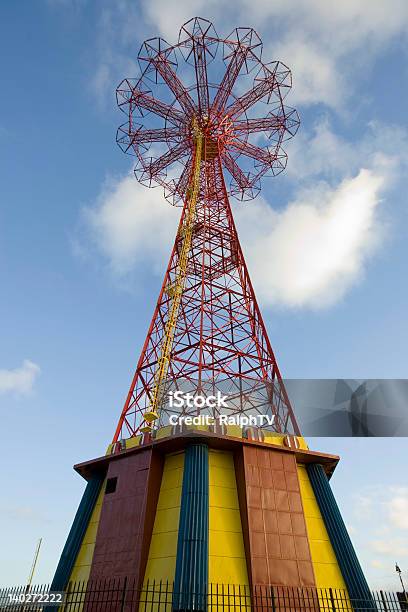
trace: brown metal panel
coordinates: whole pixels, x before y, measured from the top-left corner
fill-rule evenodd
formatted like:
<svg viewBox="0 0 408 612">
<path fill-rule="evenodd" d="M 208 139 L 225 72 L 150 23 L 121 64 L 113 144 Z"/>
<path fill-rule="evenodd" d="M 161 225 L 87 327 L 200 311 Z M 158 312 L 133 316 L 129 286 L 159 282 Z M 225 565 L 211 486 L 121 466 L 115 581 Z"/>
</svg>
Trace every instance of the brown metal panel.
<svg viewBox="0 0 408 612">
<path fill-rule="evenodd" d="M 273 510 L 264 509 L 263 511 L 264 525 L 264 529 L 265 533 L 277 533 L 278 531 L 277 516 L 277 512 Z"/>
<path fill-rule="evenodd" d="M 273 473 L 273 484 L 275 489 L 277 490 L 281 490 L 286 491 L 287 489 L 285 477 L 285 474 L 283 470 L 274 470 Z"/>
<path fill-rule="evenodd" d="M 273 488 L 273 484 L 272 475 L 270 468 L 261 468 L 263 467 L 259 468 L 260 480 L 260 484 L 262 488 L 267 489 Z"/>
<path fill-rule="evenodd" d="M 292 528 L 294 535 L 302 536 L 306 536 L 307 535 L 305 519 L 304 516 L 299 513 L 292 513 L 291 518 L 292 524 Z"/>
<path fill-rule="evenodd" d="M 261 501 L 262 507 L 263 509 L 274 510 L 276 507 L 276 505 L 274 493 L 272 487 L 264 487 L 266 488 L 261 488 Z"/>
<path fill-rule="evenodd" d="M 275 533 L 267 533 L 266 535 L 267 553 L 268 557 L 273 558 L 280 558 L 281 556 L 280 540 L 278 535 Z"/>
<path fill-rule="evenodd" d="M 161 481 L 163 465 L 162 457 L 150 448 L 138 453 L 124 456 L 109 463 L 107 478 L 117 478 L 116 491 L 104 495 L 90 576 L 91 580 L 107 577 L 112 578 L 125 577 L 138 583 L 143 579 L 146 564 Z"/>
<path fill-rule="evenodd" d="M 315 586 L 315 582 L 300 491 L 295 454 L 282 449 L 250 446 L 243 444 L 235 462 L 243 529 L 249 530 L 243 535 L 246 546 L 247 562 L 251 585 L 277 585 L 297 587 Z"/>
<path fill-rule="evenodd" d="M 276 509 L 281 512 L 289 512 L 290 508 L 289 503 L 289 497 L 287 492 L 285 491 L 279 490 L 275 490 L 271 489 L 275 496 L 275 499 Z"/>
</svg>

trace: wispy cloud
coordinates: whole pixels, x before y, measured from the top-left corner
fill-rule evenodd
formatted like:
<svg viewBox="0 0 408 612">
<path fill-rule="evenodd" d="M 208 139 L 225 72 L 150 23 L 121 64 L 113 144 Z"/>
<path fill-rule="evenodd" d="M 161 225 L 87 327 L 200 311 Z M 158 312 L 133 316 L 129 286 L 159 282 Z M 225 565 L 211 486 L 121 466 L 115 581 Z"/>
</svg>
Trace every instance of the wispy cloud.
<svg viewBox="0 0 408 612">
<path fill-rule="evenodd" d="M 349 141 L 334 131 L 327 115 L 319 116 L 310 129 L 301 129 L 294 139 L 290 140 L 286 147 L 288 151 L 290 160 L 286 170 L 287 174 L 294 180 L 314 180 L 323 178 L 328 181 L 337 180 L 339 176 L 349 176 L 357 173 L 362 166 L 370 168 L 379 173 L 387 172 L 389 180 L 398 173 L 401 167 L 408 165 L 408 135 L 406 130 L 401 126 L 372 121 L 366 125 L 363 135 L 356 141 Z"/>
<path fill-rule="evenodd" d="M 388 516 L 390 521 L 393 526 L 403 530 L 408 530 L 408 487 L 397 487 L 391 489 L 390 496 L 387 503 Z"/>
<path fill-rule="evenodd" d="M 83 209 L 82 216 L 89 239 L 105 259 L 112 273 L 118 277 L 123 277 L 133 270 L 141 272 L 146 269 L 163 273 L 164 263 L 169 255 L 171 244 L 174 238 L 181 209 L 170 206 L 164 199 L 161 189 L 149 189 L 139 184 L 132 174 L 121 178 L 106 180 L 100 194 L 94 205 Z"/>
<path fill-rule="evenodd" d="M 294 72 L 296 85 L 292 102 L 304 104 L 323 103 L 338 110 L 352 97 L 357 81 L 352 78 L 371 65 L 379 53 L 390 43 L 407 34 L 408 28 L 408 5 L 400 0 L 390 0 L 387 4 L 380 0 L 361 0 L 357 2 L 328 3 L 324 0 L 295 0 L 291 2 L 262 0 L 239 0 L 233 4 L 211 0 L 183 0 L 177 3 L 164 0 L 142 0 L 145 18 L 166 38 L 171 41 L 176 39 L 180 25 L 197 14 L 214 20 L 222 35 L 227 35 L 230 29 L 239 25 L 256 27 L 270 37 L 264 42 L 269 56 L 289 63 Z"/>
<path fill-rule="evenodd" d="M 35 382 L 40 373 L 40 366 L 29 360 L 24 360 L 22 366 L 14 369 L 0 369 L 0 394 L 10 393 L 14 393 L 23 395 L 28 394 L 32 391 Z"/>
<path fill-rule="evenodd" d="M 238 209 L 236 215 L 253 279 L 259 296 L 264 303 L 295 307 L 327 307 L 337 302 L 361 277 L 368 259 L 381 242 L 383 229 L 376 217 L 381 191 L 384 186 L 384 177 L 367 169 L 362 169 L 355 177 L 341 181 L 334 189 L 326 183 L 319 183 L 312 187 L 304 190 L 281 212 L 275 212 L 262 200 L 255 204 L 256 210 Z"/>
<path fill-rule="evenodd" d="M 402 540 L 398 538 L 382 540 L 376 540 L 372 541 L 371 546 L 372 550 L 378 553 L 389 556 L 393 558 L 398 557 L 404 557 L 408 556 L 408 549 L 406 545 Z"/>
<path fill-rule="evenodd" d="M 90 88 L 100 106 L 105 107 L 112 98 L 115 85 L 125 76 L 135 75 L 137 54 L 140 43 L 151 36 L 162 36 L 171 43 L 176 43 L 180 26 L 197 14 L 214 21 L 221 37 L 228 35 L 233 28 L 240 26 L 257 28 L 264 39 L 265 57 L 281 60 L 288 63 L 293 71 L 296 86 L 291 97 L 292 104 L 323 104 L 335 110 L 347 109 L 350 102 L 356 103 L 355 95 L 362 77 L 388 46 L 406 38 L 408 30 L 408 4 L 402 0 L 365 0 L 329 3 L 325 0 L 294 0 L 290 2 L 263 0 L 238 0 L 234 3 L 216 0 L 140 0 L 101 0 L 99 17 L 95 25 L 95 66 L 89 80 Z M 78 11 L 87 5 L 87 0 L 46 0 L 50 5 Z"/>
<path fill-rule="evenodd" d="M 380 560 L 376 559 L 372 559 L 370 563 L 371 566 L 375 568 L 380 569 L 384 567 L 384 563 Z"/>
<path fill-rule="evenodd" d="M 236 206 L 235 211 L 237 225 L 257 292 L 264 304 L 294 307 L 321 308 L 335 304 L 363 277 L 369 261 L 382 242 L 386 233 L 386 225 L 378 211 L 384 192 L 392 182 L 393 161 L 383 154 L 378 153 L 373 168 L 362 168 L 357 173 L 342 180 L 319 180 L 299 188 L 294 197 L 283 210 L 276 212 L 261 197 L 249 206 Z M 165 203 L 161 189 L 149 190 L 140 186 L 130 174 L 122 179 L 110 180 L 105 183 L 95 204 L 83 210 L 83 217 L 92 242 L 107 260 L 112 273 L 120 277 L 135 269 L 141 272 L 148 267 L 155 272 L 162 270 L 174 236 L 179 213 Z"/>
<path fill-rule="evenodd" d="M 8 505 L 4 504 L 0 506 L 0 516 L 4 519 L 10 519 L 22 522 L 34 523 L 41 522 L 49 522 L 49 519 L 38 509 L 32 506 L 28 505 Z"/>
<path fill-rule="evenodd" d="M 380 484 L 363 487 L 353 501 L 353 520 L 356 525 L 356 530 L 352 537 L 357 549 L 360 559 L 370 576 L 370 588 L 377 588 L 394 590 L 400 587 L 394 569 L 396 560 L 400 559 L 403 566 L 408 556 L 407 537 L 408 522 L 406 523 L 408 498 L 408 488 L 389 484 Z"/>
</svg>

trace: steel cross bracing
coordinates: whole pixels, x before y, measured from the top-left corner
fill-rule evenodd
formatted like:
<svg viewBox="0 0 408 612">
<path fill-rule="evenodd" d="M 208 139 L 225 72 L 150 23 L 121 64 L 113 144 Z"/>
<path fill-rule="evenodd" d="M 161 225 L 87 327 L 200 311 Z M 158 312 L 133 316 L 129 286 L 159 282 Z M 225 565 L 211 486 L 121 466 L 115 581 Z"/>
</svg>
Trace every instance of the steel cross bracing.
<svg viewBox="0 0 408 612">
<path fill-rule="evenodd" d="M 217 417 L 218 411 L 233 415 L 267 415 L 276 417 L 272 427 L 276 432 L 300 433 L 279 372 L 249 277 L 234 223 L 228 193 L 252 198 L 257 192 L 260 177 L 283 169 L 286 156 L 281 147 L 282 141 L 296 131 L 298 123 L 296 111 L 283 106 L 284 89 L 290 87 L 290 71 L 277 61 L 268 66 L 260 61 L 260 41 L 252 29 L 238 29 L 224 42 L 216 36 L 211 24 L 204 19 L 195 19 L 182 27 L 178 46 L 170 47 L 160 39 L 145 42 L 139 55 L 143 75 L 136 81 L 126 80 L 118 87 L 118 103 L 128 116 L 128 122 L 118 130 L 118 144 L 137 157 L 136 177 L 148 185 L 161 184 L 174 203 L 183 202 L 183 209 L 174 245 L 157 304 L 113 441 L 148 431 L 153 420 L 160 426 L 168 424 L 169 415 L 177 412 L 194 415 L 199 412 Z M 204 396 L 215 395 L 218 390 L 228 397 L 228 408 L 197 408 L 186 406 L 177 410 L 169 405 L 169 393 L 176 391 Z M 211 84 L 209 72 L 221 43 L 224 49 L 223 56 L 227 66 L 218 86 Z M 177 74 L 176 50 L 192 66 L 194 86 L 185 87 Z M 256 70 L 248 93 L 233 94 L 234 86 L 242 72 L 247 77 Z M 247 117 L 247 110 L 260 102 L 273 108 L 263 117 Z M 271 148 L 254 141 L 264 130 L 274 144 Z M 165 101 L 159 101 L 148 88 L 155 83 L 164 93 Z M 224 172 L 229 176 L 227 188 Z"/>
</svg>

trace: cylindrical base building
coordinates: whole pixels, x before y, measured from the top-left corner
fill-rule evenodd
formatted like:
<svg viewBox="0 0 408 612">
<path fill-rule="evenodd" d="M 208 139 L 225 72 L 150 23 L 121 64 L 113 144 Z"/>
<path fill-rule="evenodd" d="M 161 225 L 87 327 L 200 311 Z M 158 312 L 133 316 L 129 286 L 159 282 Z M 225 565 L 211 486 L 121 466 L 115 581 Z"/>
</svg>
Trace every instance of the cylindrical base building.
<svg viewBox="0 0 408 612">
<path fill-rule="evenodd" d="M 241 593 L 255 594 L 271 586 L 307 589 L 341 589 L 350 599 L 370 597 L 369 590 L 329 484 L 329 480 L 339 460 L 337 456 L 310 451 L 303 439 L 258 430 L 256 440 L 236 426 L 229 426 L 224 436 L 205 428 L 186 428 L 175 436 L 170 426 L 157 431 L 154 439 L 140 436 L 109 447 L 106 456 L 76 465 L 75 469 L 87 480 L 87 486 L 55 575 L 54 588 L 65 588 L 69 582 L 125 579 L 139 592 L 154 590 L 152 585 L 164 584 L 172 599 L 172 610 L 205 610 L 217 592 L 229 588 Z"/>
</svg>

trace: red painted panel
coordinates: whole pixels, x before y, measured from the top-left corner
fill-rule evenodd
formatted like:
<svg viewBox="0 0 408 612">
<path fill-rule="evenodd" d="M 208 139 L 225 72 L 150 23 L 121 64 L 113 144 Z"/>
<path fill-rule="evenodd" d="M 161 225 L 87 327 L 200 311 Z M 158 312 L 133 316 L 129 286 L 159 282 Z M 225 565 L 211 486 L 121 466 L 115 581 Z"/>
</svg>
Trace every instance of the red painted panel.
<svg viewBox="0 0 408 612">
<path fill-rule="evenodd" d="M 108 577 L 113 578 L 125 577 L 137 583 L 143 579 L 161 480 L 162 468 L 162 459 L 150 448 L 118 459 L 109 464 L 107 478 L 117 478 L 116 491 L 104 495 L 90 576 L 90 580 Z"/>
</svg>

